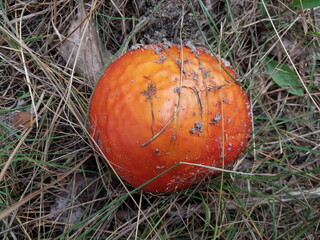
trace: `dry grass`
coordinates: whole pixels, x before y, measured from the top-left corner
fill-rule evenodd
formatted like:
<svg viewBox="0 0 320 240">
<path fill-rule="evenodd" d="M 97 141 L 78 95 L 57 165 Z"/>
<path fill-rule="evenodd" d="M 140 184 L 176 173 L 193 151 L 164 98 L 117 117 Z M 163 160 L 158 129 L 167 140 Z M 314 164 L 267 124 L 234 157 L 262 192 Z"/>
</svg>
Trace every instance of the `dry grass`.
<svg viewBox="0 0 320 240">
<path fill-rule="evenodd" d="M 86 117 L 88 105 L 94 84 L 74 71 L 73 67 L 68 67 L 58 50 L 78 9 L 77 1 L 6 1 L 0 2 L 0 128 L 0 237 L 4 239 L 297 239 L 319 239 L 320 235 L 320 75 L 320 9 L 291 9 L 282 1 L 196 1 L 159 1 L 151 0 L 119 1 L 93 1 L 87 4 L 88 16 L 99 30 L 100 40 L 115 57 L 128 49 L 132 44 L 167 40 L 175 43 L 191 41 L 194 45 L 202 45 L 228 59 L 239 74 L 239 80 L 250 96 L 254 123 L 251 138 L 245 153 L 229 170 L 252 173 L 248 175 L 224 173 L 215 176 L 185 190 L 168 195 L 156 195 L 140 192 L 123 185 L 114 175 L 92 145 L 86 129 Z M 294 72 L 301 84 L 304 92 L 303 96 L 292 95 L 275 83 L 266 69 L 267 57 L 289 66 Z M 33 128 L 23 127 L 19 129 L 12 124 L 12 117 L 18 111 L 27 111 L 33 114 Z"/>
</svg>

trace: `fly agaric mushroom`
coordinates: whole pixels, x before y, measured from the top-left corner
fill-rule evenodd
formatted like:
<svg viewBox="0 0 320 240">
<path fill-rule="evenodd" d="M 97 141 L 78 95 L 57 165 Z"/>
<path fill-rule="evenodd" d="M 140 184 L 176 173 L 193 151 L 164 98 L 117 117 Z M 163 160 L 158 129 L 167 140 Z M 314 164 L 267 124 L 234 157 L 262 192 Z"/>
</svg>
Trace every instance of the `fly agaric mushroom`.
<svg viewBox="0 0 320 240">
<path fill-rule="evenodd" d="M 135 187 L 148 183 L 141 188 L 146 191 L 166 193 L 181 189 L 198 182 L 205 177 L 218 172 L 198 165 L 222 168 L 236 160 L 246 145 L 251 127 L 249 104 L 245 91 L 233 80 L 236 76 L 233 70 L 221 59 L 216 59 L 203 48 L 182 47 L 175 45 L 151 44 L 131 50 L 109 65 L 98 82 L 92 97 L 89 110 L 89 129 L 94 139 L 108 161 L 119 176 L 126 182 Z"/>
</svg>

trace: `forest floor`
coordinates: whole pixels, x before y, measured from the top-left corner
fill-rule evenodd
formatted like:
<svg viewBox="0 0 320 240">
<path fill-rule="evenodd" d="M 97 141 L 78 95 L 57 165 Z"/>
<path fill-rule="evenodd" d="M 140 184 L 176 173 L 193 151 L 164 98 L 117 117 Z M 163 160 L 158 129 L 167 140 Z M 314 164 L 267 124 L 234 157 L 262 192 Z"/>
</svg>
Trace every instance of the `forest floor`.
<svg viewBox="0 0 320 240">
<path fill-rule="evenodd" d="M 2 239 L 241 239 L 314 240 L 320 238 L 320 35 L 320 8 L 318 1 L 295 1 L 261 0 L 257 1 L 221 0 L 178 0 L 174 1 L 138 0 L 84 1 L 20 1 L 5 0 L 0 2 L 0 235 Z M 184 190 L 168 194 L 152 194 L 141 191 L 131 192 L 132 188 L 122 183 L 111 170 L 92 143 L 87 128 L 87 115 L 89 103 L 96 82 L 105 67 L 136 44 L 146 44 L 163 41 L 201 46 L 229 61 L 238 76 L 238 81 L 250 98 L 253 126 L 247 147 L 239 159 L 227 168 L 232 171 L 247 173 L 241 174 L 222 172 Z M 75 42 L 81 46 L 75 48 Z"/>
</svg>

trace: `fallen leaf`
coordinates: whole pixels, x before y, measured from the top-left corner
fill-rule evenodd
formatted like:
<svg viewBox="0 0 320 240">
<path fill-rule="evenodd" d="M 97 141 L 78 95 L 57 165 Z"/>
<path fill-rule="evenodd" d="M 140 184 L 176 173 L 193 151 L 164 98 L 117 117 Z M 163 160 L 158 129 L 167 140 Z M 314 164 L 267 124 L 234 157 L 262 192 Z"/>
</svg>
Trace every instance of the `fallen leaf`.
<svg viewBox="0 0 320 240">
<path fill-rule="evenodd" d="M 13 127 L 19 130 L 25 130 L 31 127 L 32 127 L 33 117 L 31 113 L 27 111 L 19 111 L 15 113 L 12 118 L 12 123 Z"/>
<path fill-rule="evenodd" d="M 101 73 L 102 73 L 103 67 L 111 56 L 104 46 L 100 43 L 98 35 L 97 30 L 94 24 L 91 20 L 85 8 L 83 1 L 79 1 L 78 8 L 78 12 L 71 23 L 68 32 L 68 37 L 63 40 L 58 50 L 62 57 L 67 63 L 67 66 L 73 69 L 74 68 L 75 73 L 80 75 L 87 79 L 94 85 Z"/>
<path fill-rule="evenodd" d="M 20 108 L 18 107 L 24 107 L 25 109 L 26 102 L 23 100 L 18 100 L 18 101 L 10 106 L 3 109 L 4 110 L 0 112 L 0 132 L 1 132 L 5 133 L 8 137 L 12 138 L 13 137 L 12 132 L 9 131 L 9 129 L 15 130 L 13 131 L 16 132 L 20 133 L 28 129 L 33 127 L 34 121 L 34 114 L 32 110 L 33 109 L 20 110 L 16 110 Z"/>
</svg>

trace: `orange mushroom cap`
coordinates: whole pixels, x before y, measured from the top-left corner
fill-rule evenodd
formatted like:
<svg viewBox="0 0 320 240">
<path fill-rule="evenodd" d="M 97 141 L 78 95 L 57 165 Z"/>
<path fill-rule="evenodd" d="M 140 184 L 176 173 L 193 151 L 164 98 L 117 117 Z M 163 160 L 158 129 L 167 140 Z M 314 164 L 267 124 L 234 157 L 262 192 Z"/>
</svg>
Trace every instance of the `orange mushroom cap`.
<svg viewBox="0 0 320 240">
<path fill-rule="evenodd" d="M 191 165 L 198 164 L 219 168 L 223 168 L 237 159 L 247 143 L 251 127 L 250 107 L 246 93 L 235 81 L 236 73 L 220 59 L 217 60 L 203 48 L 192 48 L 184 46 L 157 44 L 151 44 L 129 51 L 111 64 L 107 68 L 101 77 L 95 89 L 91 100 L 89 112 L 90 131 L 94 139 L 113 168 L 121 178 L 132 186 L 137 187 L 154 178 L 156 178 L 141 188 L 147 191 L 156 192 L 170 192 L 181 189 L 198 182 L 205 177 L 218 172 L 208 168 Z"/>
</svg>

